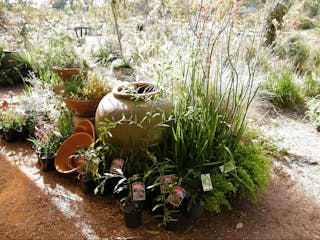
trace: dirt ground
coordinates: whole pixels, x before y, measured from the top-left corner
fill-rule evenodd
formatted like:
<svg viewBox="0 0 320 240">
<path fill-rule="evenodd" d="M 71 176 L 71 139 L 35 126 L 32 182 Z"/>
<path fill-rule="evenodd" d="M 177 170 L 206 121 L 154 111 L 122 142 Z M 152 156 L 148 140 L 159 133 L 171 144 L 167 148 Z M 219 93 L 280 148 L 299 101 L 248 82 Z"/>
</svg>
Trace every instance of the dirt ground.
<svg viewBox="0 0 320 240">
<path fill-rule="evenodd" d="M 320 190 L 319 185 L 315 178 L 319 168 L 318 159 L 312 158 L 313 153 L 306 157 L 307 161 L 299 161 L 304 155 L 291 155 L 296 157 L 275 160 L 273 169 L 274 177 L 267 191 L 261 191 L 259 205 L 254 205 L 248 201 L 234 202 L 232 211 L 224 210 L 219 214 L 206 213 L 202 218 L 194 220 L 187 219 L 182 230 L 171 232 L 157 227 L 157 223 L 150 216 L 148 212 L 143 212 L 143 225 L 137 229 L 129 229 L 124 226 L 122 215 L 116 202 L 111 196 L 101 196 L 87 195 L 81 192 L 78 182 L 74 179 L 61 175 L 54 171 L 48 172 L 42 172 L 36 167 L 37 158 L 30 144 L 25 142 L 7 143 L 3 138 L 0 142 L 0 204 L 0 239 L 163 239 L 320 239 L 320 204 L 317 198 L 317 194 Z M 290 128 L 292 133 L 301 128 L 299 116 L 291 116 L 280 113 L 276 115 L 268 114 L 263 110 L 251 119 L 267 132 L 285 125 L 271 125 L 265 123 L 261 119 L 271 118 L 275 121 L 291 121 L 297 124 Z M 297 138 L 296 145 L 300 145 L 299 141 L 304 141 L 306 145 L 319 144 L 320 135 L 310 126 L 304 130 L 309 132 L 315 138 Z M 18 88 L 0 88 L 0 101 L 7 96 L 7 90 L 22 91 Z M 282 143 L 286 141 L 287 136 L 284 136 Z"/>
</svg>

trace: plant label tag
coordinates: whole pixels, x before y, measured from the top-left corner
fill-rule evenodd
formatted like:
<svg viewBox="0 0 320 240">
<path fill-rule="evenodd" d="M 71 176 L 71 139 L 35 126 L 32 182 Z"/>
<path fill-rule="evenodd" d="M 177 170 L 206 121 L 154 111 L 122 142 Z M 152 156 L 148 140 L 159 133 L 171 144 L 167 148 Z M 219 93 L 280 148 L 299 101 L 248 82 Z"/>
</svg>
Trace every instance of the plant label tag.
<svg viewBox="0 0 320 240">
<path fill-rule="evenodd" d="M 122 169 L 124 164 L 124 160 L 120 158 L 117 158 L 113 160 L 111 164 L 110 171 L 111 173 L 120 175 L 121 173 L 122 175 Z"/>
<path fill-rule="evenodd" d="M 132 185 L 132 197 L 133 201 L 144 201 L 146 199 L 145 188 L 145 184 L 142 182 L 134 182 Z"/>
<path fill-rule="evenodd" d="M 167 199 L 167 202 L 174 206 L 175 207 L 179 207 L 183 199 L 185 198 L 186 194 L 185 190 L 181 187 L 175 186 L 177 187 L 174 187 Z"/>
<path fill-rule="evenodd" d="M 160 177 L 160 188 L 161 194 L 166 194 L 171 192 L 173 185 L 175 185 L 178 179 L 179 178 L 174 175 L 165 175 L 167 176 Z"/>
<path fill-rule="evenodd" d="M 227 173 L 232 171 L 235 170 L 236 167 L 235 166 L 233 162 L 231 161 L 230 161 L 225 164 L 220 166 L 219 169 L 222 173 Z"/>
<path fill-rule="evenodd" d="M 204 193 L 205 192 L 214 190 L 213 189 L 213 187 L 211 177 L 209 173 L 207 174 L 201 174 L 201 180 Z"/>
</svg>

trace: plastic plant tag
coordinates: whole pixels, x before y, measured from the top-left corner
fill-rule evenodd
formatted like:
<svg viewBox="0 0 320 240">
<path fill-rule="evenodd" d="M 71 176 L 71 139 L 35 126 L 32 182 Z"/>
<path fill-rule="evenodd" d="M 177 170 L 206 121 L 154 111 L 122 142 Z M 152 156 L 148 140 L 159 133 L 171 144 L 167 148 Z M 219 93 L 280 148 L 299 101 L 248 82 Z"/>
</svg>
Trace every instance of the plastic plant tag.
<svg viewBox="0 0 320 240">
<path fill-rule="evenodd" d="M 177 187 L 174 187 L 167 199 L 167 202 L 174 206 L 175 207 L 179 207 L 186 194 L 185 190 L 181 187 L 175 186 Z"/>
<path fill-rule="evenodd" d="M 236 167 L 235 166 L 233 162 L 231 161 L 230 161 L 225 164 L 220 166 L 219 169 L 222 173 L 227 173 L 232 171 L 235 170 Z"/>
<path fill-rule="evenodd" d="M 201 180 L 204 193 L 205 192 L 214 190 L 213 189 L 212 182 L 210 174 L 209 173 L 207 174 L 201 174 Z"/>
<path fill-rule="evenodd" d="M 144 201 L 146 198 L 145 190 L 145 186 L 143 182 L 134 182 L 132 185 L 132 197 L 133 201 Z"/>
<path fill-rule="evenodd" d="M 110 172 L 114 174 L 119 174 L 117 175 L 121 174 L 123 165 L 124 165 L 124 160 L 120 158 L 115 158 L 117 159 L 113 159 L 112 164 L 111 162 Z"/>
<path fill-rule="evenodd" d="M 178 179 L 179 178 L 174 175 L 165 175 L 167 176 L 160 177 L 160 188 L 161 194 L 166 194 L 171 192 L 172 188 L 172 184 L 174 184 Z"/>
</svg>

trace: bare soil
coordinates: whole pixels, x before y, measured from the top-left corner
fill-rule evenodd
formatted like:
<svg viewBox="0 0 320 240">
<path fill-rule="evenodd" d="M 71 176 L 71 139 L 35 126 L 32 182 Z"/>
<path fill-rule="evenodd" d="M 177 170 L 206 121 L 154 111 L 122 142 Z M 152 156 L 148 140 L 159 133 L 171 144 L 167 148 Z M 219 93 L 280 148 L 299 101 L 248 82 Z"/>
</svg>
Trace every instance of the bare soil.
<svg viewBox="0 0 320 240">
<path fill-rule="evenodd" d="M 247 201 L 234 201 L 232 211 L 225 209 L 219 214 L 206 213 L 202 218 L 194 220 L 187 219 L 182 229 L 173 233 L 157 227 L 157 222 L 151 218 L 149 212 L 143 211 L 143 225 L 136 229 L 129 229 L 124 226 L 122 214 L 116 201 L 110 196 L 101 196 L 87 195 L 81 192 L 78 181 L 73 178 L 59 174 L 55 171 L 46 172 L 40 171 L 37 167 L 37 158 L 30 144 L 25 142 L 8 143 L 1 138 L 0 143 L 0 203 L 0 239 L 320 239 L 320 207 L 315 194 L 310 189 L 320 189 L 317 181 L 312 182 L 314 176 L 309 174 L 320 166 L 314 163 L 308 164 L 304 161 L 293 162 L 297 155 L 293 154 L 286 158 L 275 160 L 273 170 L 273 179 L 267 191 L 261 191 L 259 205 L 254 205 Z M 264 111 L 257 110 L 255 115 L 251 116 L 253 122 L 267 128 L 270 119 L 278 119 L 274 115 L 270 114 L 263 115 Z M 19 93 L 22 88 L 0 88 L 0 100 L 6 98 L 8 89 Z M 311 188 L 307 189 L 296 175 L 310 176 Z M 290 118 L 293 122 L 297 121 L 300 125 L 300 116 L 296 118 Z M 318 140 L 315 144 L 319 143 L 320 138 L 316 132 L 314 141 Z M 304 146 L 312 144 L 306 137 Z M 310 156 L 309 160 L 318 162 Z M 293 135 L 296 128 L 291 128 Z M 260 121 L 262 117 L 267 121 Z M 280 113 L 280 116 L 287 116 Z"/>
</svg>

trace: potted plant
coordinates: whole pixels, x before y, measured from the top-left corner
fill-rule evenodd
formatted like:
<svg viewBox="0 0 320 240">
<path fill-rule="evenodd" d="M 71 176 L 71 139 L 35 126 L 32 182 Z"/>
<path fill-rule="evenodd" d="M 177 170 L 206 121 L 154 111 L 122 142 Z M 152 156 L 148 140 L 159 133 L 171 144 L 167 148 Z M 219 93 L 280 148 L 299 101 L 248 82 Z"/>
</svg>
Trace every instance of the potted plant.
<svg viewBox="0 0 320 240">
<path fill-rule="evenodd" d="M 97 107 L 100 101 L 107 93 L 111 91 L 108 85 L 103 80 L 99 78 L 97 74 L 92 71 L 87 77 L 81 76 L 76 77 L 69 81 L 64 83 L 63 100 L 74 112 L 77 115 L 81 117 L 90 117 L 94 116 Z"/>
<path fill-rule="evenodd" d="M 41 170 L 47 171 L 54 169 L 54 160 L 56 152 L 62 141 L 62 136 L 58 129 L 56 124 L 45 116 L 39 117 L 35 127 L 34 137 L 28 138 L 29 141 L 33 143 L 33 147 L 38 155 L 38 164 Z"/>
<path fill-rule="evenodd" d="M 48 65 L 52 66 L 52 70 L 64 81 L 71 80 L 74 76 L 85 75 L 87 70 L 89 66 L 87 62 L 78 52 L 74 44 L 74 39 L 66 34 L 64 33 L 60 33 L 50 37 L 49 44 L 50 48 L 45 52 L 41 54 L 47 58 Z"/>
<path fill-rule="evenodd" d="M 70 157 L 70 161 L 73 161 L 72 165 L 76 165 L 78 173 L 79 173 L 78 178 L 80 181 L 80 186 L 83 193 L 89 194 L 93 193 L 97 185 L 97 179 L 101 179 L 99 172 L 99 166 L 101 162 L 103 157 L 101 153 L 102 148 L 101 146 L 95 147 L 95 143 L 92 143 L 87 149 L 83 148 L 78 149 L 75 154 Z"/>
<path fill-rule="evenodd" d="M 209 181 L 205 181 L 208 174 L 202 174 L 194 169 L 190 169 L 188 173 L 183 179 L 182 183 L 183 187 L 187 190 L 186 192 L 185 203 L 186 201 L 185 207 L 185 211 L 187 216 L 193 219 L 196 219 L 201 217 L 204 213 L 204 209 L 206 193 L 208 191 L 212 191 L 212 184 L 211 179 L 209 176 Z"/>
<path fill-rule="evenodd" d="M 142 205 L 138 203 L 145 200 L 145 193 L 144 184 L 136 181 L 139 179 L 138 175 L 134 175 L 128 179 L 123 175 L 121 175 L 121 178 L 116 186 L 115 185 L 114 192 L 119 193 L 127 190 L 128 195 L 124 196 L 120 201 L 121 205 L 121 211 L 123 212 L 124 220 L 126 227 L 131 228 L 135 228 L 139 227 L 142 223 L 141 219 L 142 217 Z"/>
<path fill-rule="evenodd" d="M 161 220 L 160 225 L 164 226 L 168 230 L 173 231 L 179 229 L 181 226 L 184 218 L 183 215 L 183 207 L 182 203 L 185 197 L 186 193 L 184 189 L 179 186 L 181 180 L 174 175 L 170 174 L 171 175 L 166 175 L 159 178 L 160 184 L 160 193 L 155 199 L 155 205 L 152 209 L 152 212 L 157 213 L 153 216 Z"/>
<path fill-rule="evenodd" d="M 9 110 L 2 112 L 0 116 L 0 130 L 5 139 L 9 142 L 15 141 L 16 140 L 21 137 L 21 138 L 25 138 L 26 124 L 27 119 L 25 114 L 20 112 L 16 112 L 12 110 L 14 109 L 9 109 Z"/>
</svg>

